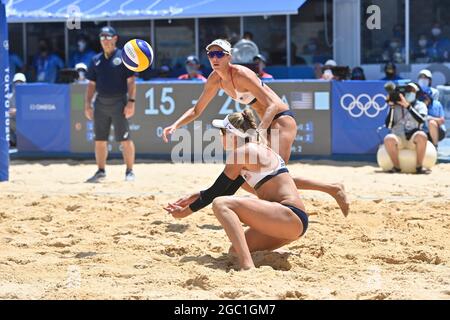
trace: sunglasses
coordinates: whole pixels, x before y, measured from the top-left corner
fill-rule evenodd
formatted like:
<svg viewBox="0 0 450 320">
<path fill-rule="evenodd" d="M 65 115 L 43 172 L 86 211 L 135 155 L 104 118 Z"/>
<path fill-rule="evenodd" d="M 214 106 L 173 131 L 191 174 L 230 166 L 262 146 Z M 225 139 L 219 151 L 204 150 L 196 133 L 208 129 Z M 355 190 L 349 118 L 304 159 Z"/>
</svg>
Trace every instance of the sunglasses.
<svg viewBox="0 0 450 320">
<path fill-rule="evenodd" d="M 105 40 L 112 40 L 113 38 L 114 37 L 109 35 L 107 36 L 100 36 L 100 40 L 104 41 Z"/>
<path fill-rule="evenodd" d="M 226 53 L 223 51 L 208 51 L 207 53 L 208 57 L 212 59 L 212 58 L 217 57 L 219 59 L 220 59 L 224 57 Z"/>
</svg>

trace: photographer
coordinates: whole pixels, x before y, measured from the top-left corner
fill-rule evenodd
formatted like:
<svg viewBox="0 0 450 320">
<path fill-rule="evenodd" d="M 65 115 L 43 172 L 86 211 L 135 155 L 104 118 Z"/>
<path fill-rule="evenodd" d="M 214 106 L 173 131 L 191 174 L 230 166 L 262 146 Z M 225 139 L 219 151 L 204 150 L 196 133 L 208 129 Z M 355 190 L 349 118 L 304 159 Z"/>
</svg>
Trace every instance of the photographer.
<svg viewBox="0 0 450 320">
<path fill-rule="evenodd" d="M 431 172 L 421 166 L 424 159 L 428 137 L 422 128 L 427 116 L 427 108 L 425 104 L 417 99 L 420 92 L 420 86 L 410 81 L 405 88 L 398 88 L 392 83 L 386 85 L 386 89 L 389 93 L 386 100 L 390 107 L 385 123 L 387 128 L 391 129 L 391 133 L 384 138 L 385 147 L 395 167 L 388 172 L 395 173 L 400 172 L 399 154 L 399 150 L 404 148 L 416 150 L 416 173 L 421 174 L 426 174 Z"/>
</svg>

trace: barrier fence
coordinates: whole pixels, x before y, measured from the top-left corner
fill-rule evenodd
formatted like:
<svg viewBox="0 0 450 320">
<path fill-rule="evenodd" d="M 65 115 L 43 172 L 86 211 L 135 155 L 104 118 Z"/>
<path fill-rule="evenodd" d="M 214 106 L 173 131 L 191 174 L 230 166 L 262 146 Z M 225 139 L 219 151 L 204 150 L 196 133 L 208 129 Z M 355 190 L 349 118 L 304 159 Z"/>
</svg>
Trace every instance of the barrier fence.
<svg viewBox="0 0 450 320">
<path fill-rule="evenodd" d="M 384 81 L 345 81 L 341 82 L 309 81 L 280 81 L 267 83 L 295 113 L 298 131 L 292 150 L 292 158 L 298 158 L 304 155 L 359 154 L 375 154 L 387 130 L 380 130 L 383 126 L 388 110 L 385 100 Z M 70 153 L 93 153 L 94 131 L 93 122 L 86 119 L 84 115 L 84 97 L 87 85 L 77 84 L 25 84 L 16 86 L 17 116 L 17 135 L 19 152 Z M 168 82 L 137 82 L 136 113 L 130 120 L 130 130 L 138 154 L 143 155 L 168 157 L 176 144 L 181 142 L 175 139 L 167 144 L 162 141 L 162 129 L 173 122 L 189 108 L 195 104 L 203 89 L 203 83 L 170 81 Z M 217 95 L 196 122 L 186 127 L 190 135 L 191 151 L 202 152 L 213 140 L 205 131 L 211 127 L 211 121 L 237 111 L 242 111 L 246 106 L 235 102 L 220 89 Z M 116 153 L 120 152 L 118 144 L 113 141 L 113 129 L 110 135 L 108 147 L 110 152 Z"/>
</svg>

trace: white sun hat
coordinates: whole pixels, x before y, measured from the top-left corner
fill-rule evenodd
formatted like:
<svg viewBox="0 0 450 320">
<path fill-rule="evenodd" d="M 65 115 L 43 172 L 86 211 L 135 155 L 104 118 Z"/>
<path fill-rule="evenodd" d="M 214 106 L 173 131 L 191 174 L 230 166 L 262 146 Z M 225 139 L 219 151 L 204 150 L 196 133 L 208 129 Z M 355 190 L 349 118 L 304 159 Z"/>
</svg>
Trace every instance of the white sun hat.
<svg viewBox="0 0 450 320">
<path fill-rule="evenodd" d="M 228 115 L 224 118 L 226 119 L 216 119 L 212 121 L 212 125 L 217 128 L 224 128 L 231 133 L 242 138 L 246 138 L 249 137 L 249 134 L 242 131 L 233 126 L 229 120 Z"/>
</svg>

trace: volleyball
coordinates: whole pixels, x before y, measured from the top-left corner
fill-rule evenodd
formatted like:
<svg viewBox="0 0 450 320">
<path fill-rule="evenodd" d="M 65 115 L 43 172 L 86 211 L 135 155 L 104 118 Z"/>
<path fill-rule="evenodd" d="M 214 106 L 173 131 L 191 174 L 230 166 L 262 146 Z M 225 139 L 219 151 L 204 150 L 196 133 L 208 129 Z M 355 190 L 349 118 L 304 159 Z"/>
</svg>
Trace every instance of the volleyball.
<svg viewBox="0 0 450 320">
<path fill-rule="evenodd" d="M 147 69 L 152 63 L 154 55 L 153 50 L 149 43 L 143 40 L 139 39 L 132 39 L 125 44 L 122 51 L 122 60 L 125 66 L 129 69 L 135 72 L 141 72 Z"/>
</svg>

